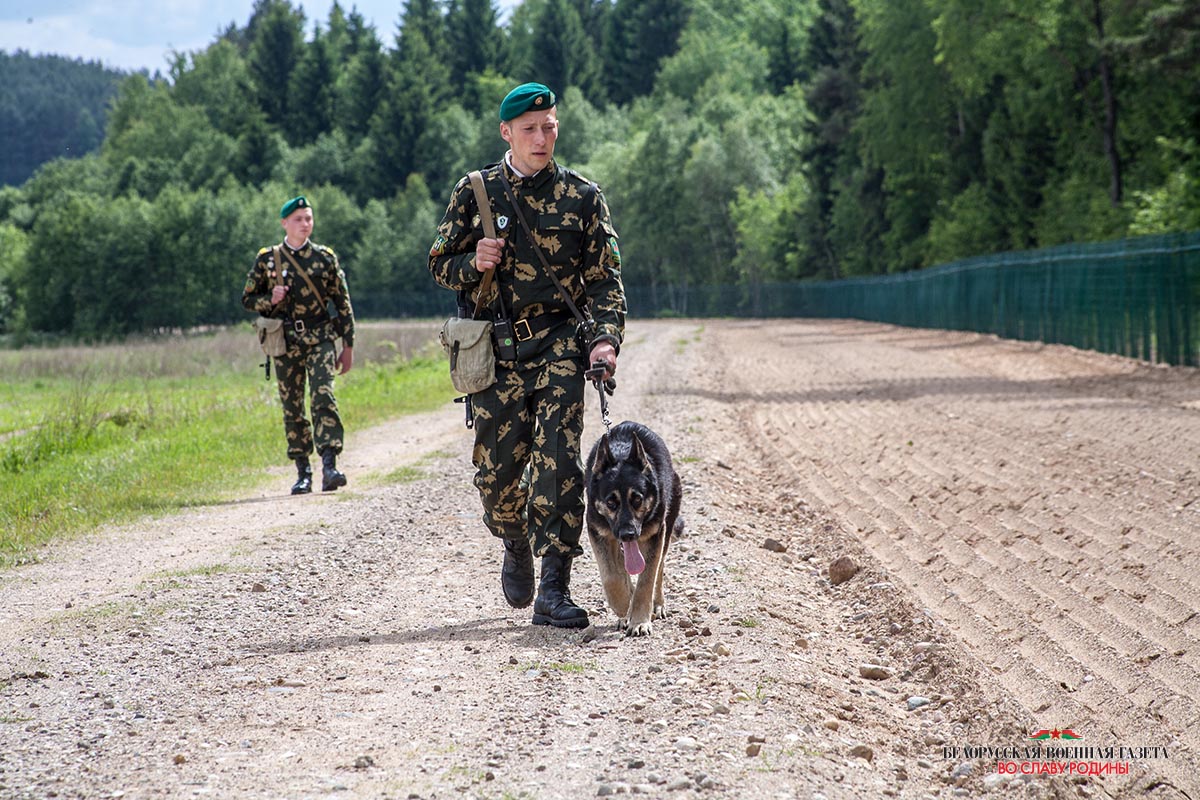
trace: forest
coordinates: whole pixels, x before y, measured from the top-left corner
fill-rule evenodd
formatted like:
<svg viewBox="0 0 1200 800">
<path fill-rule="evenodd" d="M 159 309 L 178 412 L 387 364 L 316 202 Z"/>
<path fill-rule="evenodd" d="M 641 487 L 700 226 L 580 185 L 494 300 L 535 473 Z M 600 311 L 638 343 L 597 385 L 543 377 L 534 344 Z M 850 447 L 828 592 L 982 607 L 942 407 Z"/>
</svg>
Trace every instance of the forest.
<svg viewBox="0 0 1200 800">
<path fill-rule="evenodd" d="M 310 20 L 287 0 L 257 0 L 246 24 L 231 24 L 202 51 L 174 53 L 165 74 L 108 77 L 74 66 L 71 91 L 107 105 L 79 109 L 67 127 L 86 155 L 45 160 L 31 176 L 7 175 L 0 190 L 0 334 L 17 343 L 45 335 L 97 339 L 242 320 L 238 295 L 257 248 L 279 240 L 278 207 L 284 199 L 304 192 L 315 206 L 315 238 L 339 252 L 359 315 L 386 317 L 439 313 L 425 261 L 454 181 L 503 155 L 496 108 L 510 86 L 532 79 L 549 84 L 560 96 L 557 159 L 602 185 L 621 238 L 626 285 L 662 296 L 693 285 L 755 287 L 767 282 L 820 280 L 911 271 L 978 254 L 1200 229 L 1200 5 L 1191 0 L 612 0 L 523 0 L 503 22 L 492 0 L 404 0 L 387 31 L 368 24 L 352 7 L 335 5 L 325 20 Z M 35 109 L 61 64 L 17 53 L 0 57 L 10 81 L 0 88 L 0 108 Z M 5 142 L 37 157 L 34 141 Z"/>
</svg>

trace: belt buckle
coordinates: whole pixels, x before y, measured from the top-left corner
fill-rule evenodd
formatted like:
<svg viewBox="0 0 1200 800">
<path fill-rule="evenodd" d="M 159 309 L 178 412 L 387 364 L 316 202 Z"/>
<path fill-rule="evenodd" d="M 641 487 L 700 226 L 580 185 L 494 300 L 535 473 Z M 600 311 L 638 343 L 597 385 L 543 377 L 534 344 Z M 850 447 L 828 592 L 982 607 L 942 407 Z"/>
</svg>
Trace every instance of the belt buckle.
<svg viewBox="0 0 1200 800">
<path fill-rule="evenodd" d="M 528 319 L 519 319 L 514 324 L 514 333 L 517 340 L 523 342 L 533 338 L 533 334 Z"/>
<path fill-rule="evenodd" d="M 303 320 L 293 320 L 293 327 L 296 332 L 300 334 L 305 334 L 307 329 L 305 324 Z"/>
</svg>

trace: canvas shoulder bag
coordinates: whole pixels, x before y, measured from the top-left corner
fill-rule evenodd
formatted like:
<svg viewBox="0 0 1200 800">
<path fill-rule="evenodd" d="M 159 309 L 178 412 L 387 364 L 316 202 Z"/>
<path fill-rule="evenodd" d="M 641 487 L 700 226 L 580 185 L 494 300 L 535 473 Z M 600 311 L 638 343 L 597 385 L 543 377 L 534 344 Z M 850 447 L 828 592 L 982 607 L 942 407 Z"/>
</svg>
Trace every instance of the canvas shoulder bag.
<svg viewBox="0 0 1200 800">
<path fill-rule="evenodd" d="M 473 314 L 470 318 L 452 317 L 445 322 L 440 333 L 441 344 L 449 359 L 452 382 L 456 390 L 468 395 L 484 390 L 495 383 L 495 356 L 492 344 L 492 321 L 477 319 L 493 279 L 495 269 L 485 272 Z M 479 211 L 484 234 L 488 238 L 497 238 L 495 227 L 481 172 L 473 171 L 469 175 Z"/>
<path fill-rule="evenodd" d="M 266 356 L 276 357 L 284 355 L 288 351 L 283 327 L 283 320 L 279 318 L 266 317 L 258 316 L 254 322 L 260 346 Z"/>
</svg>

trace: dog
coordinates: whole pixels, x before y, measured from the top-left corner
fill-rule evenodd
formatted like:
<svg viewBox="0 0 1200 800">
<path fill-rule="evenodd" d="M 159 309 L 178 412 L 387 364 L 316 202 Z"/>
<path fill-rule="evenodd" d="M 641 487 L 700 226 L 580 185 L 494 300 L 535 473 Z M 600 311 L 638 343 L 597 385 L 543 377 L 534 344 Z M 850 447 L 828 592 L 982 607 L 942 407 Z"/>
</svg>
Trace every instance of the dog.
<svg viewBox="0 0 1200 800">
<path fill-rule="evenodd" d="M 626 421 L 612 428 L 597 441 L 587 459 L 585 477 L 588 496 L 586 525 L 609 606 L 620 618 L 618 625 L 629 636 L 646 636 L 652 634 L 652 621 L 666 616 L 663 587 L 665 558 L 671 538 L 683 535 L 683 520 L 679 517 L 683 489 L 664 440 L 642 424 Z M 630 576 L 637 576 L 636 589 Z"/>
</svg>

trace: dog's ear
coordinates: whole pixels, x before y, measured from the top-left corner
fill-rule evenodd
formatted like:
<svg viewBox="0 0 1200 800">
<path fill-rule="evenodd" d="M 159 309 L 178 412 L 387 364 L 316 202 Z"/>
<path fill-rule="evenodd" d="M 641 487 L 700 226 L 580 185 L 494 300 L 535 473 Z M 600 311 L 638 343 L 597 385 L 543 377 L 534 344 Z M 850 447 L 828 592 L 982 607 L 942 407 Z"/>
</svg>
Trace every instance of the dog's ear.
<svg viewBox="0 0 1200 800">
<path fill-rule="evenodd" d="M 597 444 L 596 455 L 593 468 L 596 473 L 601 472 L 609 466 L 614 461 L 609 444 L 609 434 L 605 433 L 600 439 Z"/>
<path fill-rule="evenodd" d="M 640 438 L 636 435 L 632 437 L 633 443 L 629 462 L 644 472 L 649 471 L 650 463 Z"/>
<path fill-rule="evenodd" d="M 642 446 L 642 440 L 634 436 L 634 452 L 631 453 L 630 461 L 636 464 L 648 481 L 653 484 L 655 481 L 654 464 L 646 453 L 646 447 Z"/>
</svg>

